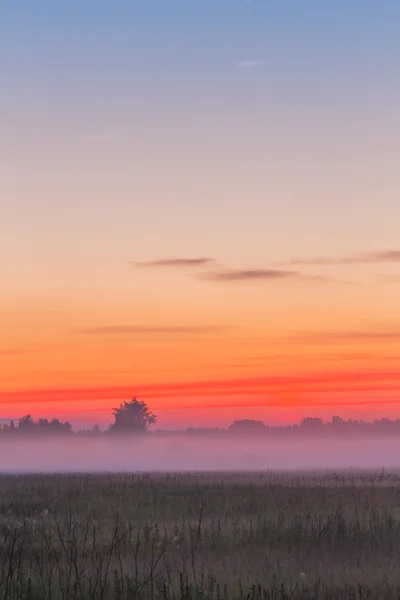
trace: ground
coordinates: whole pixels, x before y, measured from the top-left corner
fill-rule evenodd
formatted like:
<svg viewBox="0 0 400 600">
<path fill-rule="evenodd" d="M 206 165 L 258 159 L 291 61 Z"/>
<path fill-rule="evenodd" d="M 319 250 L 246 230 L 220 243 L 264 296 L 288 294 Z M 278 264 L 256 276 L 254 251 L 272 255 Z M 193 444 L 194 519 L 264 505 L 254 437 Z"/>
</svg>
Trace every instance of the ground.
<svg viewBox="0 0 400 600">
<path fill-rule="evenodd" d="M 0 477 L 0 597 L 5 599 L 32 600 L 107 599 L 260 598 L 322 598 L 400 598 L 399 562 L 400 534 L 400 475 L 395 473 L 340 473 L 284 473 L 132 475 L 25 475 Z"/>
</svg>

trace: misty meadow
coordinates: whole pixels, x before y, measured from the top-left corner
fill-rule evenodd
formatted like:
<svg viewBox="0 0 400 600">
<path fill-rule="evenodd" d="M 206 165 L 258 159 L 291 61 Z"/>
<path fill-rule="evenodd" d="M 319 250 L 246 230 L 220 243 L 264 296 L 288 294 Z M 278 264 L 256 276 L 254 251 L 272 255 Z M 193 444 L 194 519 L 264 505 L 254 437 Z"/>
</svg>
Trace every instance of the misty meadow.
<svg viewBox="0 0 400 600">
<path fill-rule="evenodd" d="M 15 473 L 34 472 L 141 472 L 192 471 L 249 471 L 343 468 L 397 468 L 400 449 L 400 420 L 392 421 L 384 418 L 371 423 L 360 421 L 345 421 L 336 416 L 326 423 L 317 418 L 304 418 L 300 424 L 280 427 L 268 427 L 261 421 L 247 419 L 236 421 L 227 429 L 203 429 L 189 428 L 182 431 L 150 430 L 157 422 L 157 418 L 145 401 L 134 398 L 113 409 L 113 422 L 103 431 L 98 427 L 74 432 L 69 423 L 42 418 L 35 420 L 29 415 L 3 425 L 0 434 L 0 472 Z"/>
<path fill-rule="evenodd" d="M 400 112 L 400 2 L 289 0 L 0 0 L 0 600 L 400 600 Z"/>
<path fill-rule="evenodd" d="M 400 593 L 398 574 L 398 549 L 400 542 L 400 477 L 398 473 L 365 471 L 357 473 L 265 473 L 231 474 L 227 473 L 144 475 L 29 475 L 0 477 L 0 596 L 5 599 L 34 600 L 138 599 L 193 600 L 210 598 L 223 599 L 369 599 L 398 598 Z"/>
<path fill-rule="evenodd" d="M 336 416 L 326 423 L 317 418 L 304 418 L 300 424 L 280 427 L 266 427 L 263 422 L 247 419 L 236 421 L 227 429 L 203 429 L 189 428 L 183 431 L 150 430 L 156 424 L 157 418 L 145 401 L 134 398 L 113 409 L 113 422 L 103 431 L 98 427 L 74 432 L 69 423 L 41 418 L 36 421 L 29 415 L 4 425 L 0 432 L 0 473 L 67 472 L 154 472 L 183 471 L 249 471 L 314 469 L 383 468 L 397 468 L 400 451 L 400 420 L 380 419 L 371 423 L 360 421 L 345 421 Z"/>
</svg>

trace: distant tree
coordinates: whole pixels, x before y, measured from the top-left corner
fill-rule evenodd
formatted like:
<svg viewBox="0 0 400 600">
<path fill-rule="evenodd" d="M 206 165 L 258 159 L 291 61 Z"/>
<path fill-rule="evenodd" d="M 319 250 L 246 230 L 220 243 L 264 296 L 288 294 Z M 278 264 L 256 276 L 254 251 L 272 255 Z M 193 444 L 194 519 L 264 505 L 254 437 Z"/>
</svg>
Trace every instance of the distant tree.
<svg viewBox="0 0 400 600">
<path fill-rule="evenodd" d="M 31 415 L 27 415 L 20 418 L 18 422 L 18 427 L 17 429 L 12 421 L 9 426 L 9 431 L 15 431 L 21 434 L 38 434 L 42 433 L 51 434 L 57 434 L 72 433 L 72 427 L 70 423 L 66 422 L 62 422 L 57 419 L 50 421 L 46 418 L 40 418 L 36 421 L 34 421 Z"/>
<path fill-rule="evenodd" d="M 18 424 L 18 430 L 21 432 L 27 433 L 33 431 L 35 427 L 35 424 L 33 420 L 31 415 L 27 415 L 20 418 Z"/>
<path fill-rule="evenodd" d="M 137 398 L 133 398 L 130 402 L 126 401 L 117 408 L 112 409 L 115 421 L 109 428 L 109 431 L 117 433 L 142 433 L 147 432 L 148 428 L 153 424 L 156 423 L 156 415 L 153 414 L 147 405 L 146 402 L 137 400 Z"/>
<path fill-rule="evenodd" d="M 185 433 L 191 435 L 199 435 L 218 434 L 223 434 L 227 431 L 223 428 L 199 428 L 189 427 L 185 429 Z"/>
<path fill-rule="evenodd" d="M 345 423 L 345 422 L 341 417 L 337 416 L 332 416 L 331 424 L 336 427 L 341 427 L 346 424 Z"/>
<path fill-rule="evenodd" d="M 54 432 L 58 432 L 62 433 L 66 432 L 70 432 L 72 431 L 72 427 L 70 423 L 68 422 L 62 422 L 58 420 L 60 419 L 52 419 L 52 420 L 49 424 L 49 429 Z"/>
<path fill-rule="evenodd" d="M 77 434 L 81 436 L 91 436 L 91 437 L 95 436 L 97 437 L 103 435 L 103 434 L 98 424 L 95 424 L 92 428 L 88 429 L 82 429 L 77 431 Z"/>
<path fill-rule="evenodd" d="M 313 417 L 307 417 L 302 420 L 300 424 L 300 427 L 306 429 L 314 429 L 319 428 L 323 426 L 323 420 L 319 418 Z"/>
<path fill-rule="evenodd" d="M 265 424 L 259 420 L 244 419 L 242 420 L 236 420 L 230 425 L 229 430 L 241 430 L 239 431 L 248 430 L 262 430 L 266 429 Z"/>
</svg>

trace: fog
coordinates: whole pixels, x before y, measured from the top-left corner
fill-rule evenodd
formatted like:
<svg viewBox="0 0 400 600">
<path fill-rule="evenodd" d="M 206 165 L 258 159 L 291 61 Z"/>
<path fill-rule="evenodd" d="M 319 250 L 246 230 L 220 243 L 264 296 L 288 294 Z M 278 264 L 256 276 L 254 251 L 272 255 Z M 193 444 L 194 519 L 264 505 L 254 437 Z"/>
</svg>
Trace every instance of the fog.
<svg viewBox="0 0 400 600">
<path fill-rule="evenodd" d="M 109 438 L 92 439 L 73 438 L 40 441 L 25 439 L 2 441 L 0 445 L 0 473 L 46 472 L 132 472 L 191 471 L 295 470 L 314 469 L 375 468 L 396 468 L 400 466 L 400 438 L 344 440 L 334 439 L 324 440 L 320 439 L 272 440 L 248 438 L 220 439 L 204 436 L 192 438 L 185 436 L 168 436 L 162 439 L 150 436 L 143 439 L 117 440 Z"/>
</svg>

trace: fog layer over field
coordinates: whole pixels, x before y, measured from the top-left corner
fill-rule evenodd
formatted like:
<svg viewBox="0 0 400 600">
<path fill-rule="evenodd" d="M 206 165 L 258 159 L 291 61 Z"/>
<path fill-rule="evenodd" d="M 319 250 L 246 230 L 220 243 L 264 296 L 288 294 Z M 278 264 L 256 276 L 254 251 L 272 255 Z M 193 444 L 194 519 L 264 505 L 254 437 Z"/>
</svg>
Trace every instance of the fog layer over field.
<svg viewBox="0 0 400 600">
<path fill-rule="evenodd" d="M 163 437 L 148 436 L 144 438 L 124 439 L 84 439 L 75 437 L 67 439 L 44 440 L 20 439 L 0 442 L 0 472 L 35 472 L 74 471 L 78 472 L 115 471 L 190 471 L 247 470 L 343 468 L 400 468 L 400 438 L 346 440 L 334 439 L 325 440 L 321 439 L 274 440 L 236 437 L 228 440 L 205 436 L 190 438 L 186 436 L 171 436 Z"/>
</svg>

